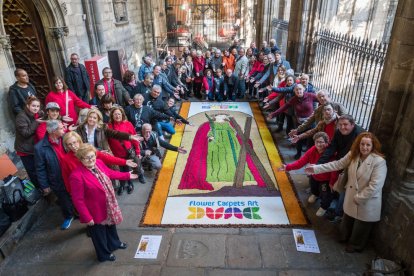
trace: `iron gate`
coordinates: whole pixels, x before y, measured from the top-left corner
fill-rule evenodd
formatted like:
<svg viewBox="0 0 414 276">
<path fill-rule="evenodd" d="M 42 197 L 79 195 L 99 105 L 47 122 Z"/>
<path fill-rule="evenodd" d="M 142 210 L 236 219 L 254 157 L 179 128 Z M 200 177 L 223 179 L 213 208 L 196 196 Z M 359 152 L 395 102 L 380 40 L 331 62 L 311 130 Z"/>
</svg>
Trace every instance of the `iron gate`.
<svg viewBox="0 0 414 276">
<path fill-rule="evenodd" d="M 387 50 L 387 44 L 374 42 L 351 36 L 336 33 L 326 30 L 322 30 L 316 34 L 315 55 L 312 72 L 313 76 L 313 84 L 319 89 L 327 89 L 331 94 L 332 100 L 343 104 L 359 125 L 368 130 L 372 113 L 377 97 L 378 87 Z"/>
</svg>

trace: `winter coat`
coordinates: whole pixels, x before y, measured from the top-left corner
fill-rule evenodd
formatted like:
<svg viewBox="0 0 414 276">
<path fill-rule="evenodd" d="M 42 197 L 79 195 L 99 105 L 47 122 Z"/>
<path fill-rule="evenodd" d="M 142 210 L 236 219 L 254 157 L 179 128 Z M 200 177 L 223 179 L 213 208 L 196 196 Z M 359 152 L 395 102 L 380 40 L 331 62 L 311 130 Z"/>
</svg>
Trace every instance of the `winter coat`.
<svg viewBox="0 0 414 276">
<path fill-rule="evenodd" d="M 81 223 L 89 223 L 92 219 L 96 225 L 104 221 L 107 217 L 106 193 L 102 185 L 89 169 L 82 165 L 73 171 L 70 177 L 70 181 L 72 188 L 72 197 L 73 203 L 79 213 L 79 218 Z M 106 175 L 112 179 L 129 180 L 131 175 L 127 172 L 120 172 L 109 169 L 102 161 L 96 159 L 96 166 Z"/>
<path fill-rule="evenodd" d="M 11 107 L 14 114 L 16 115 L 23 110 L 26 104 L 26 101 L 29 96 L 36 96 L 36 90 L 34 86 L 30 83 L 28 83 L 28 87 L 26 88 L 22 88 L 15 82 L 9 89 L 8 99 L 8 103 L 10 107 Z"/>
<path fill-rule="evenodd" d="M 343 208 L 345 213 L 349 216 L 362 221 L 371 222 L 380 221 L 382 198 L 382 188 L 384 184 L 387 172 L 387 168 L 385 159 L 377 154 L 371 153 L 358 167 L 358 163 L 361 161 L 359 156 L 355 160 L 351 160 L 350 151 L 347 155 L 339 160 L 324 164 L 315 166 L 314 169 L 316 174 L 317 173 L 342 170 L 343 169 L 347 169 L 348 180 L 346 186 L 345 198 Z"/>
<path fill-rule="evenodd" d="M 16 118 L 16 133 L 15 142 L 14 146 L 16 151 L 26 154 L 34 155 L 34 149 L 36 133 L 36 130 L 39 124 L 36 120 L 34 116 L 30 111 L 25 108 L 25 109 L 18 114 Z"/>
<path fill-rule="evenodd" d="M 77 69 L 76 71 L 75 67 L 70 64 L 65 70 L 65 81 L 69 89 L 70 90 L 74 92 L 79 98 L 85 98 L 89 99 L 90 81 L 88 74 L 84 65 L 83 64 L 79 64 L 79 70 L 80 74 L 79 76 Z"/>
</svg>

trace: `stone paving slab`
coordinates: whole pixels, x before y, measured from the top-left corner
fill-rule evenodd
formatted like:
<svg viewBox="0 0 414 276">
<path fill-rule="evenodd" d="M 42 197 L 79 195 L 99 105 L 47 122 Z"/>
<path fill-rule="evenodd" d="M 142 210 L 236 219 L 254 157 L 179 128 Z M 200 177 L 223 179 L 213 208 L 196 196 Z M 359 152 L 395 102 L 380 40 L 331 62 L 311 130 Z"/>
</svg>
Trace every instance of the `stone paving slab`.
<svg viewBox="0 0 414 276">
<path fill-rule="evenodd" d="M 208 234 L 175 234 L 172 239 L 170 251 L 168 255 L 167 264 L 169 266 L 201 267 L 225 267 L 226 245 L 226 235 L 211 234 L 207 235 Z"/>
<path fill-rule="evenodd" d="M 232 235 L 236 235 L 240 234 L 240 229 L 238 228 L 214 228 L 200 227 L 197 227 L 193 228 L 174 228 L 174 232 L 176 233 L 191 234 L 198 234 L 201 232 L 204 234 L 221 234 Z"/>
<path fill-rule="evenodd" d="M 272 271 L 252 270 L 231 270 L 217 269 L 213 269 L 215 270 L 211 270 L 207 271 L 206 275 L 209 276 L 277 276 L 277 272 L 276 271 Z"/>
<path fill-rule="evenodd" d="M 166 267 L 164 268 L 163 268 L 160 275 L 163 276 L 204 276 L 204 269 L 196 268 L 184 268 L 170 267 Z"/>
<path fill-rule="evenodd" d="M 290 270 L 286 271 L 278 272 L 278 276 L 355 276 L 362 275 L 362 273 L 349 272 L 335 271 L 334 270 L 330 271 L 312 270 Z"/>
<path fill-rule="evenodd" d="M 256 236 L 229 236 L 227 239 L 228 265 L 229 267 L 242 268 L 258 268 L 262 266 L 261 256 L 259 249 L 259 244 Z"/>
<path fill-rule="evenodd" d="M 263 266 L 266 268 L 288 268 L 288 261 L 286 257 L 285 253 L 280 240 L 281 235 L 277 235 L 259 235 L 258 238 L 260 247 L 260 251 L 262 258 Z"/>
</svg>

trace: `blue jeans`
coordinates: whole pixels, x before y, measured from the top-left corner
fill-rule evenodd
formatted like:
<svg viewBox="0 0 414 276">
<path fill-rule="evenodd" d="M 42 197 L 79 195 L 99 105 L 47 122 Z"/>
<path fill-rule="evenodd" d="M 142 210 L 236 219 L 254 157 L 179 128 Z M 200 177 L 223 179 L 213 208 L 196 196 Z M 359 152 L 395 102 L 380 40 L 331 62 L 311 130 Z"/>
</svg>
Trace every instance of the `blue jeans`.
<svg viewBox="0 0 414 276">
<path fill-rule="evenodd" d="M 158 128 L 158 134 L 159 136 L 163 136 L 162 130 L 163 131 L 165 131 L 170 134 L 175 134 L 175 130 L 173 126 L 170 122 L 157 122 Z"/>
<path fill-rule="evenodd" d="M 238 98 L 240 99 L 244 97 L 246 89 L 246 83 L 244 78 L 242 77 L 243 78 L 238 78 L 237 85 L 238 88 L 237 97 Z"/>
</svg>

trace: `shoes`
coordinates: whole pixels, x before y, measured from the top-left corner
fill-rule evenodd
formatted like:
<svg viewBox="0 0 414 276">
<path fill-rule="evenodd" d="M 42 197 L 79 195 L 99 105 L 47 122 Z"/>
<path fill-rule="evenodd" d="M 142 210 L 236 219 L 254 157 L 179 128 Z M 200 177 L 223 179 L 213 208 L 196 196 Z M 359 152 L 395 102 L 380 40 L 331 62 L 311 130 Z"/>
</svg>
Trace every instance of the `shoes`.
<svg viewBox="0 0 414 276">
<path fill-rule="evenodd" d="M 312 204 L 316 202 L 317 198 L 317 196 L 312 194 L 311 194 L 308 199 L 308 203 L 311 203 Z"/>
<path fill-rule="evenodd" d="M 101 262 L 110 261 L 115 261 L 116 260 L 116 256 L 114 254 L 110 254 L 108 258 L 102 260 L 98 260 Z"/>
<path fill-rule="evenodd" d="M 147 183 L 146 182 L 143 174 L 139 174 L 138 179 L 139 182 L 143 184 Z"/>
<path fill-rule="evenodd" d="M 123 194 L 124 186 L 122 185 L 118 188 L 117 193 L 117 195 L 120 196 Z"/>
<path fill-rule="evenodd" d="M 132 183 L 129 183 L 127 187 L 127 193 L 130 194 L 134 191 L 134 187 Z"/>
<path fill-rule="evenodd" d="M 128 243 L 121 242 L 120 246 L 119 244 L 119 249 L 126 249 L 128 245 L 126 244 Z"/>
<path fill-rule="evenodd" d="M 69 218 L 64 220 L 64 221 L 61 226 L 61 229 L 64 230 L 68 229 L 71 225 L 71 221 L 72 222 L 74 218 L 72 217 Z"/>
<path fill-rule="evenodd" d="M 340 223 L 342 221 L 342 217 L 340 216 L 336 216 L 332 217 L 328 219 L 330 221 L 328 222 L 335 223 Z"/>
<path fill-rule="evenodd" d="M 326 210 L 321 207 L 317 210 L 316 215 L 316 216 L 320 217 L 324 216 L 324 215 L 326 212 Z"/>
</svg>

